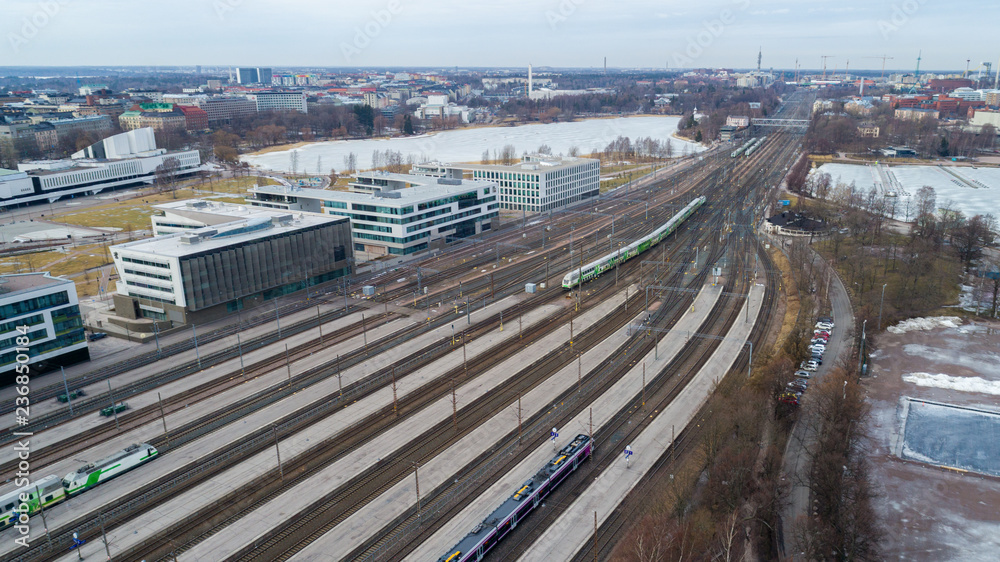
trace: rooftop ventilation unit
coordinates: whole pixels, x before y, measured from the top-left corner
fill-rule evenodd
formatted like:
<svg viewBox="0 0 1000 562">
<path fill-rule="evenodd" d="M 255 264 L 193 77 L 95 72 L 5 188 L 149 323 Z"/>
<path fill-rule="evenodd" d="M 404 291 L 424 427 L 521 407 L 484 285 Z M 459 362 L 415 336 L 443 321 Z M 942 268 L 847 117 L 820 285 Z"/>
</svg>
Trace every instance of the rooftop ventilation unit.
<svg viewBox="0 0 1000 562">
<path fill-rule="evenodd" d="M 463 184 L 461 179 L 447 178 L 443 177 L 437 179 L 437 183 L 441 185 L 459 186 Z"/>
</svg>

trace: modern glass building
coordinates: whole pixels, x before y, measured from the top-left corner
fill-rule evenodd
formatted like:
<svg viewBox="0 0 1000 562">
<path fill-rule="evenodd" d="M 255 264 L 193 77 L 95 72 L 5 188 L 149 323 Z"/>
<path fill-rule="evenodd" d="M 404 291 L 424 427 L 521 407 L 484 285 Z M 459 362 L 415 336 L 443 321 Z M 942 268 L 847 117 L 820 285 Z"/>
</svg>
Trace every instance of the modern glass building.
<svg viewBox="0 0 1000 562">
<path fill-rule="evenodd" d="M 243 218 L 230 215 L 230 221 L 110 247 L 119 277 L 114 299 L 116 315 L 123 319 L 168 321 L 173 325 L 208 321 L 263 302 L 350 274 L 352 257 L 350 228 L 348 219 L 313 214 L 249 211 L 243 207 Z M 192 216 L 210 214 L 212 208 L 194 208 Z"/>
<path fill-rule="evenodd" d="M 422 252 L 455 239 L 475 235 L 494 228 L 498 219 L 498 189 L 495 182 L 431 177 L 379 172 L 367 172 L 358 174 L 350 184 L 350 192 L 279 186 L 263 186 L 251 189 L 250 204 L 257 207 L 321 213 L 350 218 L 354 250 L 361 260 L 387 255 L 407 255 Z"/>
<path fill-rule="evenodd" d="M 72 281 L 52 276 L 48 273 L 0 275 L 0 374 L 12 381 L 18 354 L 27 353 L 32 374 L 59 365 L 66 365 L 86 360 L 90 357 L 75 285 Z M 24 336 L 28 338 L 27 345 L 22 345 L 25 340 L 17 341 Z"/>
</svg>

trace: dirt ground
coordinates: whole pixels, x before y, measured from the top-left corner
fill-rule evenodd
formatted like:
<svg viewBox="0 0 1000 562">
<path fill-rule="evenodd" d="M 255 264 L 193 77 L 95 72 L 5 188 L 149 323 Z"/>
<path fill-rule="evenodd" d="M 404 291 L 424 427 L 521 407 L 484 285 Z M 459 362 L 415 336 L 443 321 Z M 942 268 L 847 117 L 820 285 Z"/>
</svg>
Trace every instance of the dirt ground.
<svg viewBox="0 0 1000 562">
<path fill-rule="evenodd" d="M 916 561 L 997 561 L 1000 555 L 1000 479 L 899 458 L 893 451 L 900 451 L 903 407 L 901 398 L 906 397 L 1000 413 L 1000 395 L 987 392 L 1000 386 L 1000 324 L 965 324 L 959 327 L 939 327 L 902 333 L 883 333 L 873 363 L 873 376 L 865 381 L 872 407 L 872 443 L 873 479 L 880 497 L 875 501 L 888 535 L 883 543 L 886 559 Z M 974 434 L 964 436 L 971 444 L 973 454 L 985 455 L 990 446 L 995 447 L 1000 435 L 982 435 L 983 448 L 978 451 Z M 946 376 L 945 388 L 917 385 L 914 381 L 933 377 L 914 377 L 914 372 Z M 983 392 L 964 390 L 974 376 L 984 380 L 977 383 Z"/>
</svg>

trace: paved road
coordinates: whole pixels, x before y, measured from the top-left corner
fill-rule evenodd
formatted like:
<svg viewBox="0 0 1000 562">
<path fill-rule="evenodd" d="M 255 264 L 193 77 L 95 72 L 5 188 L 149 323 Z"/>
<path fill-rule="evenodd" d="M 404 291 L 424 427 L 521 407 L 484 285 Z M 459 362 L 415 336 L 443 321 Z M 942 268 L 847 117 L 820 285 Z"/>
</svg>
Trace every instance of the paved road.
<svg viewBox="0 0 1000 562">
<path fill-rule="evenodd" d="M 802 403 L 800 419 L 795 425 L 785 451 L 782 473 L 784 481 L 790 483 L 790 491 L 787 503 L 782 512 L 782 550 L 787 555 L 794 547 L 794 523 L 800 517 L 809 516 L 810 493 L 807 485 L 810 467 L 808 451 L 815 439 L 805 418 L 809 414 L 810 401 L 808 390 Z M 836 364 L 838 359 L 849 354 L 853 339 L 849 337 L 854 321 L 850 298 L 839 277 L 834 275 L 831 284 L 832 314 L 835 324 L 824 359 L 824 363 L 816 372 L 810 382 L 810 386 L 815 386 Z"/>
</svg>

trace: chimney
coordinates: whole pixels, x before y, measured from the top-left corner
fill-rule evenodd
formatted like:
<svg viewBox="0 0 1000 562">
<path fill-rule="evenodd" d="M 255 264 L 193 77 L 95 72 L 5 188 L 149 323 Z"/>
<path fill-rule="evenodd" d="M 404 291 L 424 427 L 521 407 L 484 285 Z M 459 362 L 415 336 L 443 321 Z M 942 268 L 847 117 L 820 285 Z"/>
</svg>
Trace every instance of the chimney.
<svg viewBox="0 0 1000 562">
<path fill-rule="evenodd" d="M 533 73 L 532 66 L 529 62 L 528 73 L 528 96 L 530 100 L 533 91 Z"/>
</svg>

